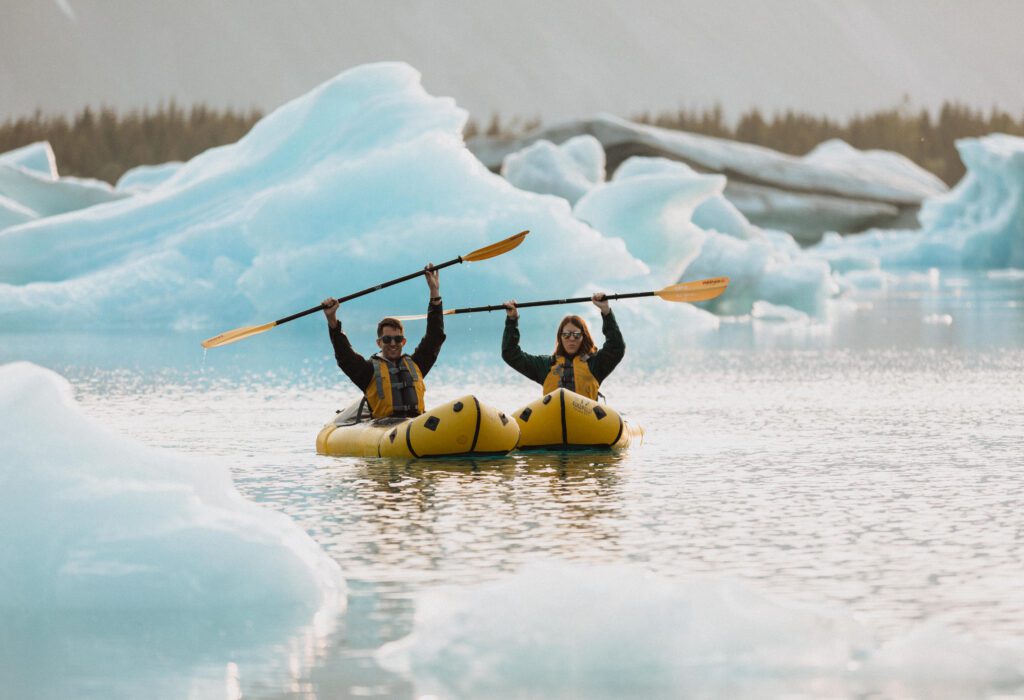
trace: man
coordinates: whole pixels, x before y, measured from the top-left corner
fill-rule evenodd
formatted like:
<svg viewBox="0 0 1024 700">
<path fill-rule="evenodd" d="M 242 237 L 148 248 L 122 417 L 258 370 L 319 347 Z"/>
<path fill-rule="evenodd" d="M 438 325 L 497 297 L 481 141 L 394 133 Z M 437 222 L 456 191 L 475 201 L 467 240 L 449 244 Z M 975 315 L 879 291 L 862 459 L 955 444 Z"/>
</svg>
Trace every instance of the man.
<svg viewBox="0 0 1024 700">
<path fill-rule="evenodd" d="M 428 263 L 424 273 L 430 292 L 426 332 L 411 356 L 403 353 L 406 342 L 402 322 L 388 316 L 379 322 L 377 328 L 377 345 L 380 352 L 366 359 L 354 351 L 336 316 L 340 304 L 335 298 L 326 298 L 323 303 L 331 340 L 338 366 L 364 394 L 375 419 L 389 417 L 412 417 L 424 412 L 424 378 L 434 364 L 445 339 L 438 272 Z"/>
</svg>

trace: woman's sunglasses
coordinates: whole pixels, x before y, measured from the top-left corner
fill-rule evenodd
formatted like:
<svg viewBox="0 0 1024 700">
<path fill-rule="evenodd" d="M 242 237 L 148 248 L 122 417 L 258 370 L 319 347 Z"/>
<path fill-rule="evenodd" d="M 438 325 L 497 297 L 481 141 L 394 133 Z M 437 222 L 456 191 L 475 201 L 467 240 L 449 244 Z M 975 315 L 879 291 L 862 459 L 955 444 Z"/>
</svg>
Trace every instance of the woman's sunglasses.
<svg viewBox="0 0 1024 700">
<path fill-rule="evenodd" d="M 400 344 L 405 340 L 404 335 L 383 335 L 378 338 L 383 344 L 388 345 L 393 343 Z"/>
<path fill-rule="evenodd" d="M 571 338 L 576 339 L 580 339 L 583 337 L 583 333 L 580 331 L 562 331 L 561 334 L 561 338 L 567 340 Z"/>
</svg>

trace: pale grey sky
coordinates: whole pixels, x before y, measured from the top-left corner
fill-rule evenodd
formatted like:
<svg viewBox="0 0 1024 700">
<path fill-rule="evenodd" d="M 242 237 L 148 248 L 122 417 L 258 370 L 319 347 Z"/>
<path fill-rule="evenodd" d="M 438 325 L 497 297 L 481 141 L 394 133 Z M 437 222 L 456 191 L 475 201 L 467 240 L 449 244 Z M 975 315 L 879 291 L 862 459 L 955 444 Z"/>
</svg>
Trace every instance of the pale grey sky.
<svg viewBox="0 0 1024 700">
<path fill-rule="evenodd" d="M 29 114 L 37 107 L 48 113 L 73 112 L 85 106 L 107 105 L 126 110 L 176 99 L 179 103 L 271 109 L 351 66 L 378 60 L 404 60 L 416 67 L 432 94 L 452 96 L 481 121 L 494 112 L 553 120 L 605 111 L 620 115 L 722 104 L 731 116 L 753 105 L 769 111 L 790 108 L 839 117 L 896 105 L 906 93 L 915 106 L 935 107 L 950 98 L 987 109 L 995 103 L 1020 117 L 1024 111 L 1024 2 L 1013 0 L 601 0 L 291 0 L 0 0 L 0 120 Z"/>
</svg>

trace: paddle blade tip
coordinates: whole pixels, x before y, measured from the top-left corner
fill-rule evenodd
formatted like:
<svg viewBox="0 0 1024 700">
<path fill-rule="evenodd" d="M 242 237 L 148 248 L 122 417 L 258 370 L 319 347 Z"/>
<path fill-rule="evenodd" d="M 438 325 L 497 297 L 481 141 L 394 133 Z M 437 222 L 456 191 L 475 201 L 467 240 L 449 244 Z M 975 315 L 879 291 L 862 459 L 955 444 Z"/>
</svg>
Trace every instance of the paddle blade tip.
<svg viewBox="0 0 1024 700">
<path fill-rule="evenodd" d="M 229 331 L 207 339 L 201 342 L 201 346 L 206 349 L 218 347 L 233 343 L 268 330 L 276 325 L 274 321 L 260 326 L 243 327 Z"/>
<path fill-rule="evenodd" d="M 656 292 L 657 296 L 669 301 L 684 302 L 698 302 L 711 300 L 721 295 L 726 289 L 730 281 L 727 276 L 718 277 L 672 285 Z"/>
<path fill-rule="evenodd" d="M 521 244 L 530 231 L 525 230 L 503 240 L 476 250 L 462 257 L 463 262 L 471 262 L 489 259 L 498 256 L 515 248 Z"/>
</svg>

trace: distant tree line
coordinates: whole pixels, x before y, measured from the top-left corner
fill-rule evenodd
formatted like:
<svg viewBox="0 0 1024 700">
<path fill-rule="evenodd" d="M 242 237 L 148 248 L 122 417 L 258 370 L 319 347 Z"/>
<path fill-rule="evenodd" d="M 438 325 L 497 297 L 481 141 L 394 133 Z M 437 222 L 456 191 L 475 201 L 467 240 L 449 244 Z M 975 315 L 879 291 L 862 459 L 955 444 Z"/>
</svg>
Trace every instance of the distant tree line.
<svg viewBox="0 0 1024 700">
<path fill-rule="evenodd" d="M 44 116 L 38 111 L 29 118 L 9 119 L 0 125 L 0 154 L 37 141 L 49 141 L 54 151 L 59 172 L 63 175 L 98 178 L 113 183 L 127 170 L 135 166 L 187 160 L 209 148 L 237 141 L 262 117 L 258 110 L 244 113 L 231 110 L 217 110 L 201 105 L 185 109 L 172 102 L 154 111 L 134 111 L 121 115 L 109 108 L 94 109 L 86 108 L 70 119 L 63 116 Z"/>
<path fill-rule="evenodd" d="M 634 115 L 632 121 L 757 144 L 800 156 L 827 139 L 839 138 L 860 149 L 883 149 L 901 153 L 952 185 L 965 173 L 954 146 L 955 139 L 999 132 L 1024 136 L 1024 114 L 1019 120 L 995 107 L 987 113 L 958 103 L 945 103 L 935 116 L 926 109 L 913 110 L 906 104 L 842 121 L 791 111 L 764 116 L 759 109 L 750 109 L 731 125 L 720 107 Z M 72 118 L 45 116 L 38 111 L 29 118 L 8 119 L 0 125 L 0 154 L 39 140 L 51 142 L 61 174 L 98 178 L 113 183 L 130 167 L 188 159 L 212 147 L 237 141 L 263 116 L 259 111 L 216 110 L 200 104 L 186 110 L 172 102 L 155 110 L 134 111 L 121 115 L 109 108 L 84 109 Z M 465 136 L 509 137 L 521 135 L 540 127 L 540 120 L 517 117 L 504 121 L 495 113 L 485 126 L 470 118 L 465 130 Z"/>
</svg>

